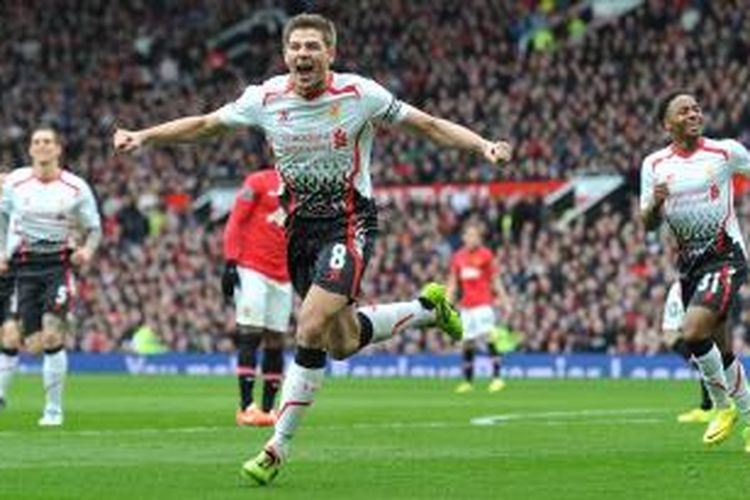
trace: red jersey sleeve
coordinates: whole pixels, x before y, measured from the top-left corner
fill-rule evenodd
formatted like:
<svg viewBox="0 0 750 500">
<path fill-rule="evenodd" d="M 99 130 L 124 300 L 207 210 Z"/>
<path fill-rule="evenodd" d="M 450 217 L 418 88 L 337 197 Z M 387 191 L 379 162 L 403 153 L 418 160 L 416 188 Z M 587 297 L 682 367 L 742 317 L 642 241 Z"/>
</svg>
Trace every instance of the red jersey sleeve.
<svg viewBox="0 0 750 500">
<path fill-rule="evenodd" d="M 225 229 L 224 238 L 224 252 L 225 260 L 230 261 L 230 260 L 237 261 L 240 255 L 240 245 L 241 239 L 239 233 L 241 228 L 246 220 L 250 218 L 255 207 L 257 198 L 258 187 L 254 185 L 252 177 L 247 177 L 240 190 L 236 198 Z"/>
</svg>

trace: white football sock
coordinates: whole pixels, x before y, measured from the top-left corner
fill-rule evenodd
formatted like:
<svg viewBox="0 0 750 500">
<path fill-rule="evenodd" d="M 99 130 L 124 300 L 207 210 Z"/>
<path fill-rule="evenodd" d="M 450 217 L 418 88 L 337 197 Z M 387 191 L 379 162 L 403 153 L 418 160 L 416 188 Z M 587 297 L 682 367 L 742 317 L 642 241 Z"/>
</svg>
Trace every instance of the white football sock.
<svg viewBox="0 0 750 500">
<path fill-rule="evenodd" d="M 730 398 L 728 392 L 728 386 L 723 367 L 722 357 L 720 352 L 715 343 L 708 352 L 702 356 L 698 357 L 694 356 L 693 357 L 706 383 L 707 390 L 715 408 L 721 409 L 730 407 Z"/>
<path fill-rule="evenodd" d="M 17 369 L 19 361 L 19 357 L 17 354 L 12 356 L 5 353 L 0 353 L 0 398 L 6 398 L 6 393 L 14 374 Z"/>
<path fill-rule="evenodd" d="M 315 393 L 322 385 L 324 374 L 324 368 L 311 369 L 300 366 L 295 361 L 290 366 L 284 378 L 278 414 L 271 443 L 281 455 L 284 460 L 288 454 L 291 441 L 299 425 L 306 410 L 313 402 Z"/>
<path fill-rule="evenodd" d="M 729 393 L 736 403 L 737 408 L 746 420 L 750 423 L 750 390 L 748 390 L 748 386 L 745 371 L 739 359 L 736 358 L 725 371 L 725 376 L 727 380 L 729 389 Z"/>
<path fill-rule="evenodd" d="M 389 339 L 408 328 L 426 326 L 435 320 L 435 312 L 424 308 L 418 300 L 413 301 L 371 305 L 358 308 L 358 312 L 364 314 L 371 322 L 373 329 L 371 344 Z"/>
<path fill-rule="evenodd" d="M 45 411 L 53 411 L 62 412 L 62 398 L 64 381 L 67 370 L 67 356 L 65 350 L 61 350 L 53 354 L 44 354 L 42 371 L 44 387 L 46 395 L 46 402 Z"/>
</svg>

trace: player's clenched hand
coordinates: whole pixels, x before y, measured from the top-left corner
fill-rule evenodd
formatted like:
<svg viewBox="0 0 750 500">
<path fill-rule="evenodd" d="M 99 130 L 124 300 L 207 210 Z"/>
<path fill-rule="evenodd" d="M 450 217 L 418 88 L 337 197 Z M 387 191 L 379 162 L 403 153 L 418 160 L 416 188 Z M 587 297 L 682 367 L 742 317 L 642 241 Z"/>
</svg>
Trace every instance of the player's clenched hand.
<svg viewBox="0 0 750 500">
<path fill-rule="evenodd" d="M 8 259 L 4 257 L 0 257 L 0 274 L 6 273 L 9 269 L 9 264 Z"/>
<path fill-rule="evenodd" d="M 483 153 L 486 159 L 493 163 L 508 162 L 512 156 L 512 146 L 507 142 L 503 141 L 493 142 L 487 141 L 483 148 Z"/>
<path fill-rule="evenodd" d="M 654 203 L 656 207 L 661 207 L 666 199 L 669 195 L 669 190 L 668 186 L 666 182 L 662 182 L 655 185 L 653 189 L 653 197 Z"/>
<path fill-rule="evenodd" d="M 115 132 L 113 138 L 114 148 L 116 152 L 130 152 L 139 148 L 143 145 L 144 139 L 143 135 L 136 131 L 132 131 L 118 128 Z"/>
</svg>

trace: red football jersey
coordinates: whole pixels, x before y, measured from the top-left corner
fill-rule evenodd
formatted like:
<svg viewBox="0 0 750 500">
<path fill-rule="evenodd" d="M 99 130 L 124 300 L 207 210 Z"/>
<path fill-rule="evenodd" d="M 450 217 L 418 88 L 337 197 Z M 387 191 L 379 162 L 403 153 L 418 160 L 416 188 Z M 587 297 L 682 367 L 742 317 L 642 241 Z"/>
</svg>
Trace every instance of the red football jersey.
<svg viewBox="0 0 750 500">
<path fill-rule="evenodd" d="M 473 250 L 464 247 L 454 254 L 451 264 L 451 272 L 457 277 L 461 293 L 460 305 L 467 308 L 493 304 L 494 300 L 493 284 L 496 271 L 493 254 L 491 250 L 483 246 Z"/>
<path fill-rule="evenodd" d="M 277 281 L 288 282 L 289 276 L 287 264 L 286 239 L 284 229 L 285 212 L 280 203 L 279 196 L 281 183 L 279 174 L 273 169 L 248 174 L 236 198 L 225 229 L 224 240 L 224 249 L 225 259 L 236 261 L 239 266 L 251 269 Z"/>
</svg>

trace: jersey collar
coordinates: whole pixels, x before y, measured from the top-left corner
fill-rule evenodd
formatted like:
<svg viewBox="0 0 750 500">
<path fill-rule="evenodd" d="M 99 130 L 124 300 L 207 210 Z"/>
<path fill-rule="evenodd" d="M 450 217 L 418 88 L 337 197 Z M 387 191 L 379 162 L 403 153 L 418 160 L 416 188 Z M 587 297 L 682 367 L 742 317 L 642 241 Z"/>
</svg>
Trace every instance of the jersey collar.
<svg viewBox="0 0 750 500">
<path fill-rule="evenodd" d="M 688 158 L 700 150 L 704 147 L 704 138 L 700 137 L 697 141 L 695 149 L 691 150 L 686 150 L 682 148 L 674 142 L 671 145 L 671 151 L 677 156 L 683 158 Z"/>
<path fill-rule="evenodd" d="M 309 101 L 317 98 L 327 92 L 332 88 L 333 80 L 333 72 L 329 71 L 328 76 L 327 74 L 325 85 L 316 91 L 306 95 L 302 95 L 295 92 L 295 94 L 304 99 Z M 290 76 L 287 86 L 291 91 L 293 88 L 293 84 Z"/>
</svg>

